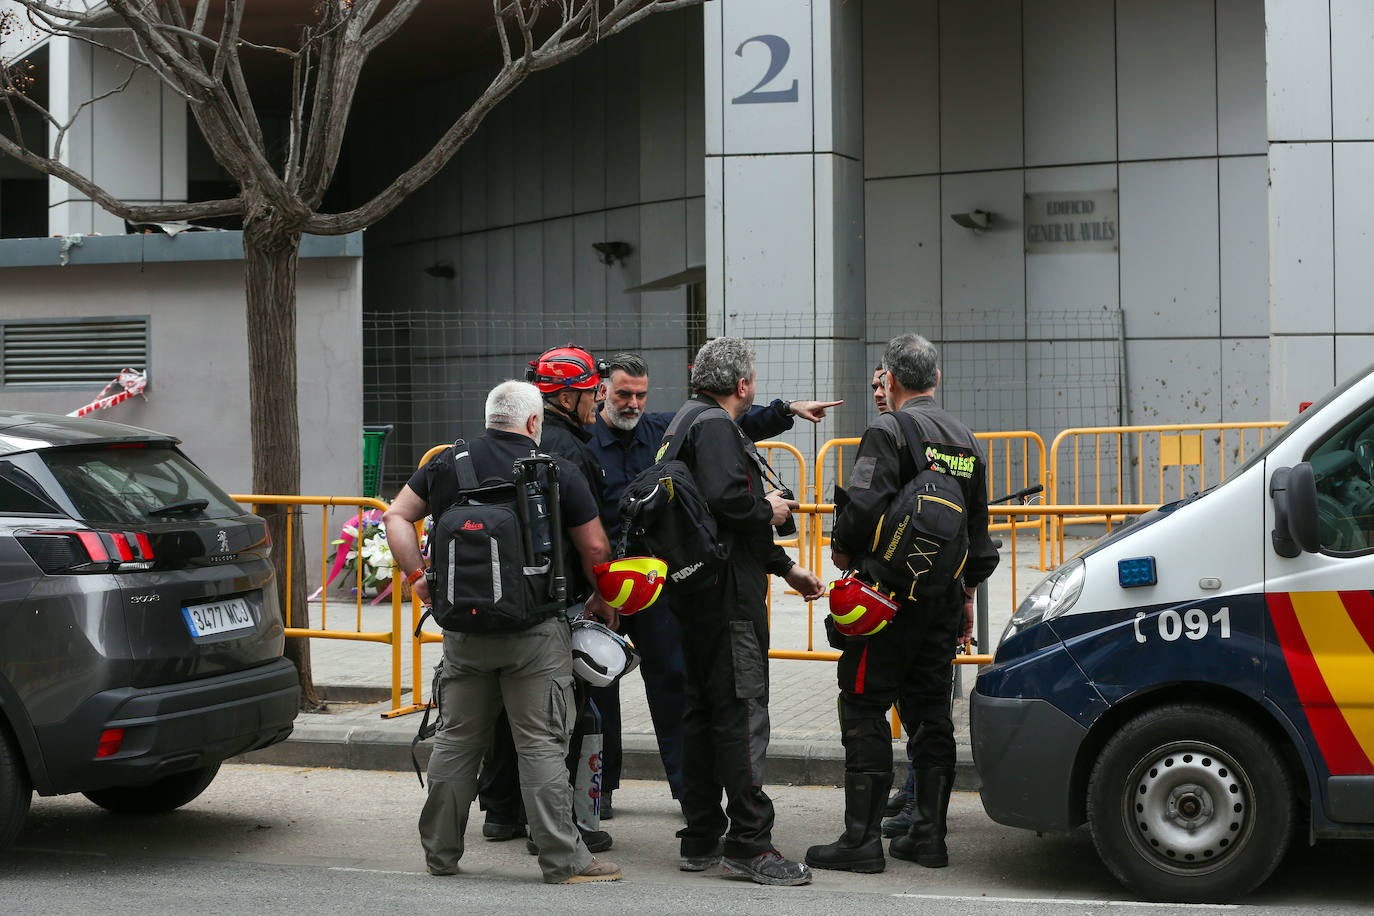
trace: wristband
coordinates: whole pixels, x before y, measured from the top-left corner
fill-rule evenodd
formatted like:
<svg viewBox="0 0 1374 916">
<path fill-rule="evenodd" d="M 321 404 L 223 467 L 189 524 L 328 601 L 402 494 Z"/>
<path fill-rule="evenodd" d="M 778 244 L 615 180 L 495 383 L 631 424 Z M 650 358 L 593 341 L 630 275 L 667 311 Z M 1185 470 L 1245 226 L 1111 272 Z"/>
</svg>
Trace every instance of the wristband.
<svg viewBox="0 0 1374 916">
<path fill-rule="evenodd" d="M 783 401 L 783 412 L 785 416 L 794 416 L 791 407 L 792 400 Z"/>
<path fill-rule="evenodd" d="M 424 576 L 426 570 L 424 566 L 422 566 L 406 576 L 405 580 L 407 584 L 412 585 L 420 578 Z"/>
</svg>

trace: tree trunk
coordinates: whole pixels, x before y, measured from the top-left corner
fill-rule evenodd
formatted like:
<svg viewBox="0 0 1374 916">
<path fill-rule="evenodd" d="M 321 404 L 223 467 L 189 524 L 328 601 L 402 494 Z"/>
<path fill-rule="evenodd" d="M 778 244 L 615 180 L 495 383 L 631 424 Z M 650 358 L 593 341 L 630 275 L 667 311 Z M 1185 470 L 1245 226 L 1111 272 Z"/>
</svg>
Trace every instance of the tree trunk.
<svg viewBox="0 0 1374 916">
<path fill-rule="evenodd" d="M 300 233 L 284 226 L 270 216 L 245 222 L 244 240 L 254 493 L 265 495 L 300 495 L 300 466 L 296 335 L 296 286 Z M 279 607 L 285 617 L 289 607 L 291 627 L 310 627 L 306 585 L 304 536 L 298 507 L 263 505 L 258 511 L 268 522 L 274 548 L 272 554 Z M 323 705 L 313 686 L 308 639 L 287 639 L 284 654 L 299 669 L 302 709 L 317 710 Z M 287 517 L 294 519 L 288 541 Z"/>
</svg>

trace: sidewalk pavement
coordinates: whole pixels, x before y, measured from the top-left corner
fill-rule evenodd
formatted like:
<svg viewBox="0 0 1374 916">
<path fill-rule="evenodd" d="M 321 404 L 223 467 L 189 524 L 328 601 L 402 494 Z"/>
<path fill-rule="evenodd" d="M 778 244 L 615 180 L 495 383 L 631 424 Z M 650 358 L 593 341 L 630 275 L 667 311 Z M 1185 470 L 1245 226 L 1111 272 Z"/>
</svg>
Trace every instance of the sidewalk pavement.
<svg viewBox="0 0 1374 916">
<path fill-rule="evenodd" d="M 238 758 L 242 762 L 389 770 L 411 769 L 411 743 L 420 724 L 421 713 L 381 718 L 390 707 L 390 647 L 381 643 L 314 638 L 311 648 L 314 682 L 327 702 L 327 712 L 299 714 L 292 737 L 280 744 Z M 770 665 L 770 702 L 771 732 L 767 768 L 770 784 L 841 784 L 843 761 L 836 708 L 837 689 L 833 661 L 772 659 Z M 1038 539 L 1033 534 L 1017 536 L 1014 589 L 1010 538 L 1003 535 L 1002 561 L 988 584 L 987 645 L 974 650 L 991 653 L 1015 605 L 1042 578 Z M 621 682 L 624 779 L 663 779 L 663 772 L 640 677 L 633 673 Z M 823 600 L 812 605 L 810 644 L 807 629 L 807 605 L 797 596 L 784 595 L 781 580 L 772 578 L 772 648 L 829 651 L 822 623 L 827 609 Z M 975 666 L 956 666 L 956 694 L 953 710 L 958 757 L 957 787 L 966 790 L 978 788 L 969 745 L 967 696 L 976 675 Z M 359 615 L 351 596 L 331 589 L 325 606 L 311 603 L 311 624 L 343 632 L 358 631 Z M 385 632 L 391 629 L 390 598 L 375 606 L 365 603 L 361 613 L 361 631 Z M 421 647 L 421 697 L 428 698 L 433 669 L 440 657 L 439 643 Z M 411 639 L 402 640 L 403 704 L 411 703 Z M 905 758 L 904 740 L 893 742 L 898 771 Z M 427 763 L 430 741 L 415 747 L 421 768 Z M 408 604 L 403 610 L 403 631 L 411 618 Z M 832 580 L 837 573 L 827 566 L 822 573 Z M 1068 557 L 1078 548 L 1066 544 Z"/>
</svg>

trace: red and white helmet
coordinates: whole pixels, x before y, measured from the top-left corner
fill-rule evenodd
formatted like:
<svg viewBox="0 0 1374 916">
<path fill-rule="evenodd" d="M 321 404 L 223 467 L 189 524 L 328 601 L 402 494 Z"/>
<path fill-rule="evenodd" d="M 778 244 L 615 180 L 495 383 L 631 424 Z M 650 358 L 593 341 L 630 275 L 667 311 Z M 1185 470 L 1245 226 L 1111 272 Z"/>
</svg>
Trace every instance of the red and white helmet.
<svg viewBox="0 0 1374 916">
<path fill-rule="evenodd" d="M 874 635 L 884 629 L 900 608 L 892 596 L 881 593 L 863 581 L 852 575 L 831 583 L 829 589 L 829 605 L 831 618 L 837 631 L 846 636 L 857 637 Z"/>
<path fill-rule="evenodd" d="M 667 565 L 663 560 L 653 557 L 627 557 L 621 559 L 597 564 L 593 569 L 598 590 L 602 598 L 622 615 L 634 614 L 654 604 L 661 593 L 667 577 Z"/>
<path fill-rule="evenodd" d="M 536 385 L 539 391 L 546 394 L 568 389 L 575 390 L 595 390 L 608 372 L 605 362 L 596 361 L 589 351 L 570 345 L 548 349 L 536 360 L 530 362 L 526 374 L 526 380 Z"/>
</svg>

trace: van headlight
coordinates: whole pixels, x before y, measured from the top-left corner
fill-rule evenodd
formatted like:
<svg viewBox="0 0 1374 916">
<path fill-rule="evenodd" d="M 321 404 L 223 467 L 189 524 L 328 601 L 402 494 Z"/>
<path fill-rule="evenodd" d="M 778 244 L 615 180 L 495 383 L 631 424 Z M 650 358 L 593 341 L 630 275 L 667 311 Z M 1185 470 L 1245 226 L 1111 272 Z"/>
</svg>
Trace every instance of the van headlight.
<svg viewBox="0 0 1374 916">
<path fill-rule="evenodd" d="M 1012 616 L 1000 639 L 999 643 L 1037 623 L 1052 619 L 1065 613 L 1072 607 L 1080 595 L 1086 574 L 1085 565 L 1081 559 L 1074 559 L 1049 575 L 1029 593 Z"/>
</svg>

